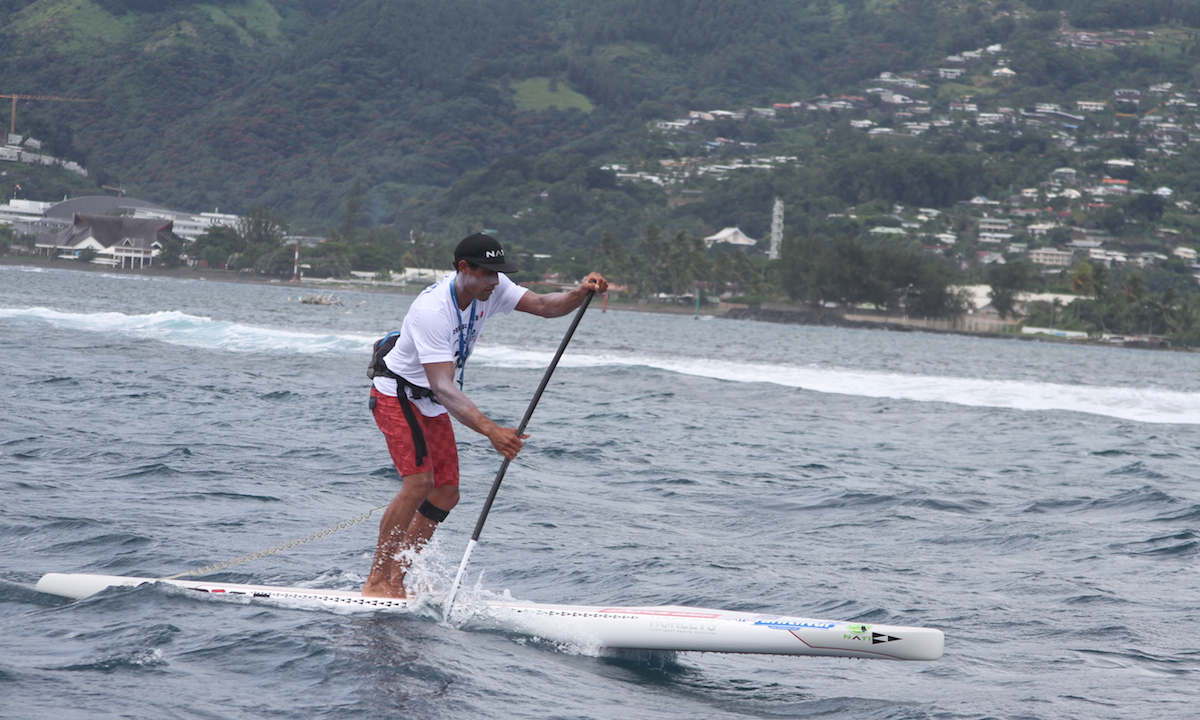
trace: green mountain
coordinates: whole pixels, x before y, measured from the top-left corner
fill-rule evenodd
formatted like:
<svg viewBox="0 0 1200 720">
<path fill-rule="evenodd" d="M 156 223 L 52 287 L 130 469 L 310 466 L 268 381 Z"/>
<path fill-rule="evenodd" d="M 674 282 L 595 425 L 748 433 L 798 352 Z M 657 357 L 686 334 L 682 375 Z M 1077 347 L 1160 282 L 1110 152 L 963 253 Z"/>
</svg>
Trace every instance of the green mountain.
<svg viewBox="0 0 1200 720">
<path fill-rule="evenodd" d="M 18 107 L 17 132 L 43 140 L 43 152 L 87 166 L 90 178 L 18 163 L 0 166 L 0 192 L 48 200 L 103 185 L 180 209 L 249 213 L 276 238 L 283 217 L 293 232 L 330 238 L 306 254 L 315 274 L 439 264 L 446 244 L 478 229 L 494 230 L 528 267 L 527 281 L 551 271 L 570 277 L 598 265 L 638 298 L 694 292 L 873 307 L 931 317 L 954 315 L 962 306 L 953 284 L 990 283 L 996 308 L 1011 312 L 1017 292 L 1033 289 L 1085 294 L 1065 316 L 1049 303 L 1032 320 L 1097 331 L 1172 332 L 1177 340 L 1200 344 L 1200 296 L 1193 278 L 1200 235 L 1200 72 L 1200 3 L 1196 0 L 448 0 L 210 0 L 3 0 L 0 5 L 0 95 L 31 95 Z M 194 249 L 208 260 L 269 272 L 291 270 L 291 252 L 233 233 L 219 233 Z M 706 247 L 700 239 L 732 226 L 760 242 L 753 253 Z M 787 209 L 781 259 L 764 258 L 777 200 Z"/>
<path fill-rule="evenodd" d="M 1200 4 L 1192 0 L 742 0 L 443 0 L 435 4 L 404 0 L 8 0 L 0 5 L 0 94 L 56 95 L 96 99 L 94 103 L 22 101 L 16 130 L 45 140 L 46 152 L 85 164 L 95 185 L 124 186 L 131 194 L 178 208 L 243 212 L 257 206 L 288 219 L 294 231 L 314 234 L 386 226 L 402 237 L 419 231 L 441 240 L 488 227 L 536 252 L 597 248 L 604 232 L 628 241 L 650 224 L 700 235 L 735 224 L 756 238 L 768 234 L 774 197 L 787 201 L 790 233 L 821 231 L 846 205 L 899 203 L 945 209 L 976 194 L 1000 195 L 1035 185 L 1055 168 L 1079 161 L 1078 151 L 1055 139 L 1056 128 L 982 128 L 970 121 L 909 140 L 901 117 L 868 91 L 882 72 L 909 74 L 926 88 L 909 93 L 939 113 L 957 99 L 1024 112 L 1039 104 L 1111 97 L 1112 88 L 1166 82 L 1191 88 Z M 926 81 L 947 55 L 1001 44 L 1015 80 L 969 74 L 960 81 Z M 1063 28 L 1098 30 L 1158 26 L 1153 41 L 1083 50 L 1063 46 Z M 1200 193 L 1200 184 L 1183 168 L 1187 155 L 1141 171 L 1147 181 L 1163 172 L 1179 192 Z M 755 113 L 780 103 L 809 109 L 822 96 L 859 98 L 849 110 Z M 700 160 L 736 167 L 789 157 L 771 171 L 702 175 Z M 678 132 L 663 132 L 655 123 L 713 110 L 735 111 Z M 664 168 L 682 168 L 683 183 L 628 182 L 617 175 L 660 174 Z M 854 117 L 902 132 L 904 140 L 873 137 L 849 124 Z M 1115 138 L 1096 151 L 1137 156 L 1136 142 Z"/>
<path fill-rule="evenodd" d="M 595 164 L 626 147 L 625 136 L 640 131 L 646 120 L 698 109 L 738 107 L 830 90 L 889 68 L 907 68 L 954 50 L 1007 39 L 1016 24 L 983 15 L 985 3 L 854 1 L 747 0 L 737 3 L 702 0 L 444 0 L 434 4 L 405 0 L 250 0 L 199 2 L 188 0 L 9 0 L 0 6 L 0 69 L 5 93 L 94 97 L 96 104 L 24 102 L 18 115 L 18 129 L 43 138 L 52 152 L 87 164 L 101 184 L 122 184 L 132 192 L 176 207 L 241 211 L 259 204 L 292 219 L 299 228 L 317 232 L 338 223 L 354 181 L 361 181 L 371 222 L 404 223 L 406 214 L 436 198 L 464 174 L 514 154 L 532 162 L 550 151 L 579 152 Z"/>
</svg>

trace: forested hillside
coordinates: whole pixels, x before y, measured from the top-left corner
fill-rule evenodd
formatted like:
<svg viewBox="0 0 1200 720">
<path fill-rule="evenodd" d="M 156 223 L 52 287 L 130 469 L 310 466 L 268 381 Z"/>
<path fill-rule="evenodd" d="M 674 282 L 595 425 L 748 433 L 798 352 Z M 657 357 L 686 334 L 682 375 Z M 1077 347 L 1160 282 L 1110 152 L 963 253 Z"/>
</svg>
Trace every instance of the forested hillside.
<svg viewBox="0 0 1200 720">
<path fill-rule="evenodd" d="M 16 131 L 44 140 L 45 152 L 86 165 L 92 182 L 181 209 L 248 213 L 330 241 L 309 253 L 315 269 L 332 274 L 436 262 L 438 248 L 474 230 L 494 230 L 538 272 L 574 273 L 600 262 L 635 294 L 705 292 L 852 303 L 949 316 L 962 307 L 948 283 L 991 282 L 1006 306 L 1016 288 L 1072 290 L 1091 297 L 1091 309 L 1049 319 L 1095 329 L 1134 326 L 1200 339 L 1200 304 L 1191 268 L 1200 234 L 1200 153 L 1191 137 L 1200 134 L 1200 0 L 686 0 L 247 0 L 8 0 L 0 5 L 0 93 L 94 98 L 95 103 L 22 102 Z M 4 193 L 49 200 L 78 188 L 41 173 L 18 171 L 0 177 Z M 213 258 L 237 251 L 244 266 L 270 267 L 269 248 L 249 253 L 245 238 L 211 238 Z M 700 238 L 735 225 L 760 243 L 753 252 L 706 247 Z M 782 261 L 765 262 L 775 200 L 787 207 Z M 1047 261 L 1072 265 L 1054 275 Z"/>
<path fill-rule="evenodd" d="M 17 128 L 45 138 L 60 155 L 86 164 L 102 184 L 122 184 L 135 193 L 170 205 L 198 210 L 219 206 L 238 212 L 259 204 L 292 219 L 297 228 L 317 232 L 337 222 L 355 180 L 363 184 L 371 222 L 401 222 L 412 204 L 432 200 L 467 171 L 483 169 L 500 158 L 516 154 L 532 162 L 553 149 L 569 149 L 597 162 L 622 148 L 626 134 L 639 132 L 645 120 L 700 108 L 730 108 L 830 91 L 888 68 L 911 67 L 960 48 L 1007 39 L 1017 25 L 1007 17 L 991 21 L 977 8 L 946 2 L 846 2 L 674 0 L 445 0 L 430 4 L 411 0 L 243 0 L 232 2 L 121 0 L 10 0 L 0 7 L 0 70 L 7 93 L 72 95 L 99 99 L 95 105 L 24 103 Z M 519 110 L 533 79 L 547 91 L 539 109 Z M 577 95 L 585 98 L 592 111 L 565 109 Z"/>
</svg>

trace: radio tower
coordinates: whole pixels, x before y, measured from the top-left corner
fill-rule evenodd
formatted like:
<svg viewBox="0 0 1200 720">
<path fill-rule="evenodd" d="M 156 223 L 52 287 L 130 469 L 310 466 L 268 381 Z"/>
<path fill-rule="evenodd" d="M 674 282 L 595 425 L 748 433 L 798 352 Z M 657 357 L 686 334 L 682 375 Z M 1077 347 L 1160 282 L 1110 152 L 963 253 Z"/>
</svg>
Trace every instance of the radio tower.
<svg viewBox="0 0 1200 720">
<path fill-rule="evenodd" d="M 773 217 L 771 231 L 771 245 L 768 257 L 772 260 L 778 260 L 780 256 L 780 250 L 783 232 L 783 227 L 784 205 L 781 199 L 777 197 L 774 202 Z"/>
</svg>

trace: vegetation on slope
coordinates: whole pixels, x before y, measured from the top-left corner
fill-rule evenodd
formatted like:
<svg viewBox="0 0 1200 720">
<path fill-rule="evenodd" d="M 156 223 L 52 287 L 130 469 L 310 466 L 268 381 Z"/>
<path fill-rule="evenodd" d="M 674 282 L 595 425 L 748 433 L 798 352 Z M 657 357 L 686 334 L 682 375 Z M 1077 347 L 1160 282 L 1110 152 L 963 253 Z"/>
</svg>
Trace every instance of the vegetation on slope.
<svg viewBox="0 0 1200 720">
<path fill-rule="evenodd" d="M 42 138 L 51 153 L 86 163 L 96 184 L 123 185 L 135 194 L 178 208 L 246 212 L 255 207 L 289 219 L 293 232 L 336 236 L 322 251 L 330 269 L 378 269 L 478 229 L 493 229 L 522 253 L 555 256 L 531 264 L 538 271 L 563 271 L 603 259 L 646 294 L 655 283 L 674 288 L 681 278 L 657 279 L 634 266 L 664 258 L 687 258 L 693 280 L 751 295 L 783 292 L 814 302 L 857 297 L 858 289 L 827 287 L 830 275 L 697 248 L 697 239 L 730 225 L 766 242 L 775 197 L 787 203 L 788 254 L 799 250 L 871 270 L 880 305 L 917 301 L 910 287 L 946 279 L 986 281 L 990 270 L 961 248 L 932 257 L 913 239 L 893 248 L 868 231 L 904 227 L 915 207 L 938 210 L 943 230 L 964 231 L 972 222 L 958 204 L 977 195 L 999 197 L 1043 185 L 1054 169 L 1074 166 L 1095 176 L 1109 157 L 1136 161 L 1128 179 L 1143 189 L 1169 185 L 1178 200 L 1200 202 L 1192 146 L 1151 157 L 1134 137 L 1145 109 L 1123 108 L 1064 127 L 986 126 L 965 120 L 915 137 L 866 82 L 886 71 L 924 78 L 948 55 L 1002 43 L 1015 80 L 971 74 L 912 92 L 940 108 L 955 100 L 1024 112 L 1042 104 L 1111 97 L 1113 89 L 1169 82 L 1185 93 L 1193 89 L 1199 6 L 1182 0 L 998 0 L 994 2 L 823 0 L 757 0 L 734 4 L 712 0 L 450 0 L 433 4 L 404 0 L 214 0 L 210 2 L 129 0 L 17 0 L 0 8 L 0 71 L 15 92 L 95 97 L 98 104 L 25 103 L 18 130 Z M 1187 242 L 1200 235 L 1200 219 L 1136 195 L 1093 209 L 1043 197 L 1076 226 L 1101 229 L 1153 251 L 1166 249 L 1147 229 L 1166 224 Z M 1081 50 L 1063 42 L 1063 28 L 1113 30 L 1153 26 L 1157 34 L 1143 42 Z M 855 111 L 781 113 L 775 118 L 747 111 L 780 103 L 803 105 L 853 94 Z M 746 113 L 664 133 L 655 124 L 718 108 Z M 1173 270 L 1143 276 L 1148 294 L 1162 294 L 1187 276 Z M 676 185 L 629 180 L 684 172 Z M 891 137 L 850 126 L 851 118 L 868 120 Z M 1067 277 L 1047 281 L 1034 274 L 1028 284 L 1069 286 Z M 924 298 L 940 298 L 949 313 L 956 300 L 931 290 Z M 718 176 L 699 173 L 715 163 L 732 169 Z M 883 278 L 887 269 L 908 268 L 904 277 Z"/>
</svg>

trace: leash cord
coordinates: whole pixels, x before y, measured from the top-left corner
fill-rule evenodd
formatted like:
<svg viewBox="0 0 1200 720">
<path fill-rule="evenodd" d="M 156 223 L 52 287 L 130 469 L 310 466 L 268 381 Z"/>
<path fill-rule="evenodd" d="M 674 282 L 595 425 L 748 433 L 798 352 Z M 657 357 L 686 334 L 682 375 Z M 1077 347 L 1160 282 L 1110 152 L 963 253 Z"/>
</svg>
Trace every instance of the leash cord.
<svg viewBox="0 0 1200 720">
<path fill-rule="evenodd" d="M 294 548 L 312 541 L 327 537 L 337 532 L 369 519 L 374 512 L 384 509 L 386 504 L 331 526 L 308 534 L 291 541 L 285 542 L 272 547 L 239 557 L 212 564 L 167 577 L 158 578 L 158 580 L 172 580 L 187 576 L 204 575 L 275 554 L 283 550 Z"/>
</svg>

